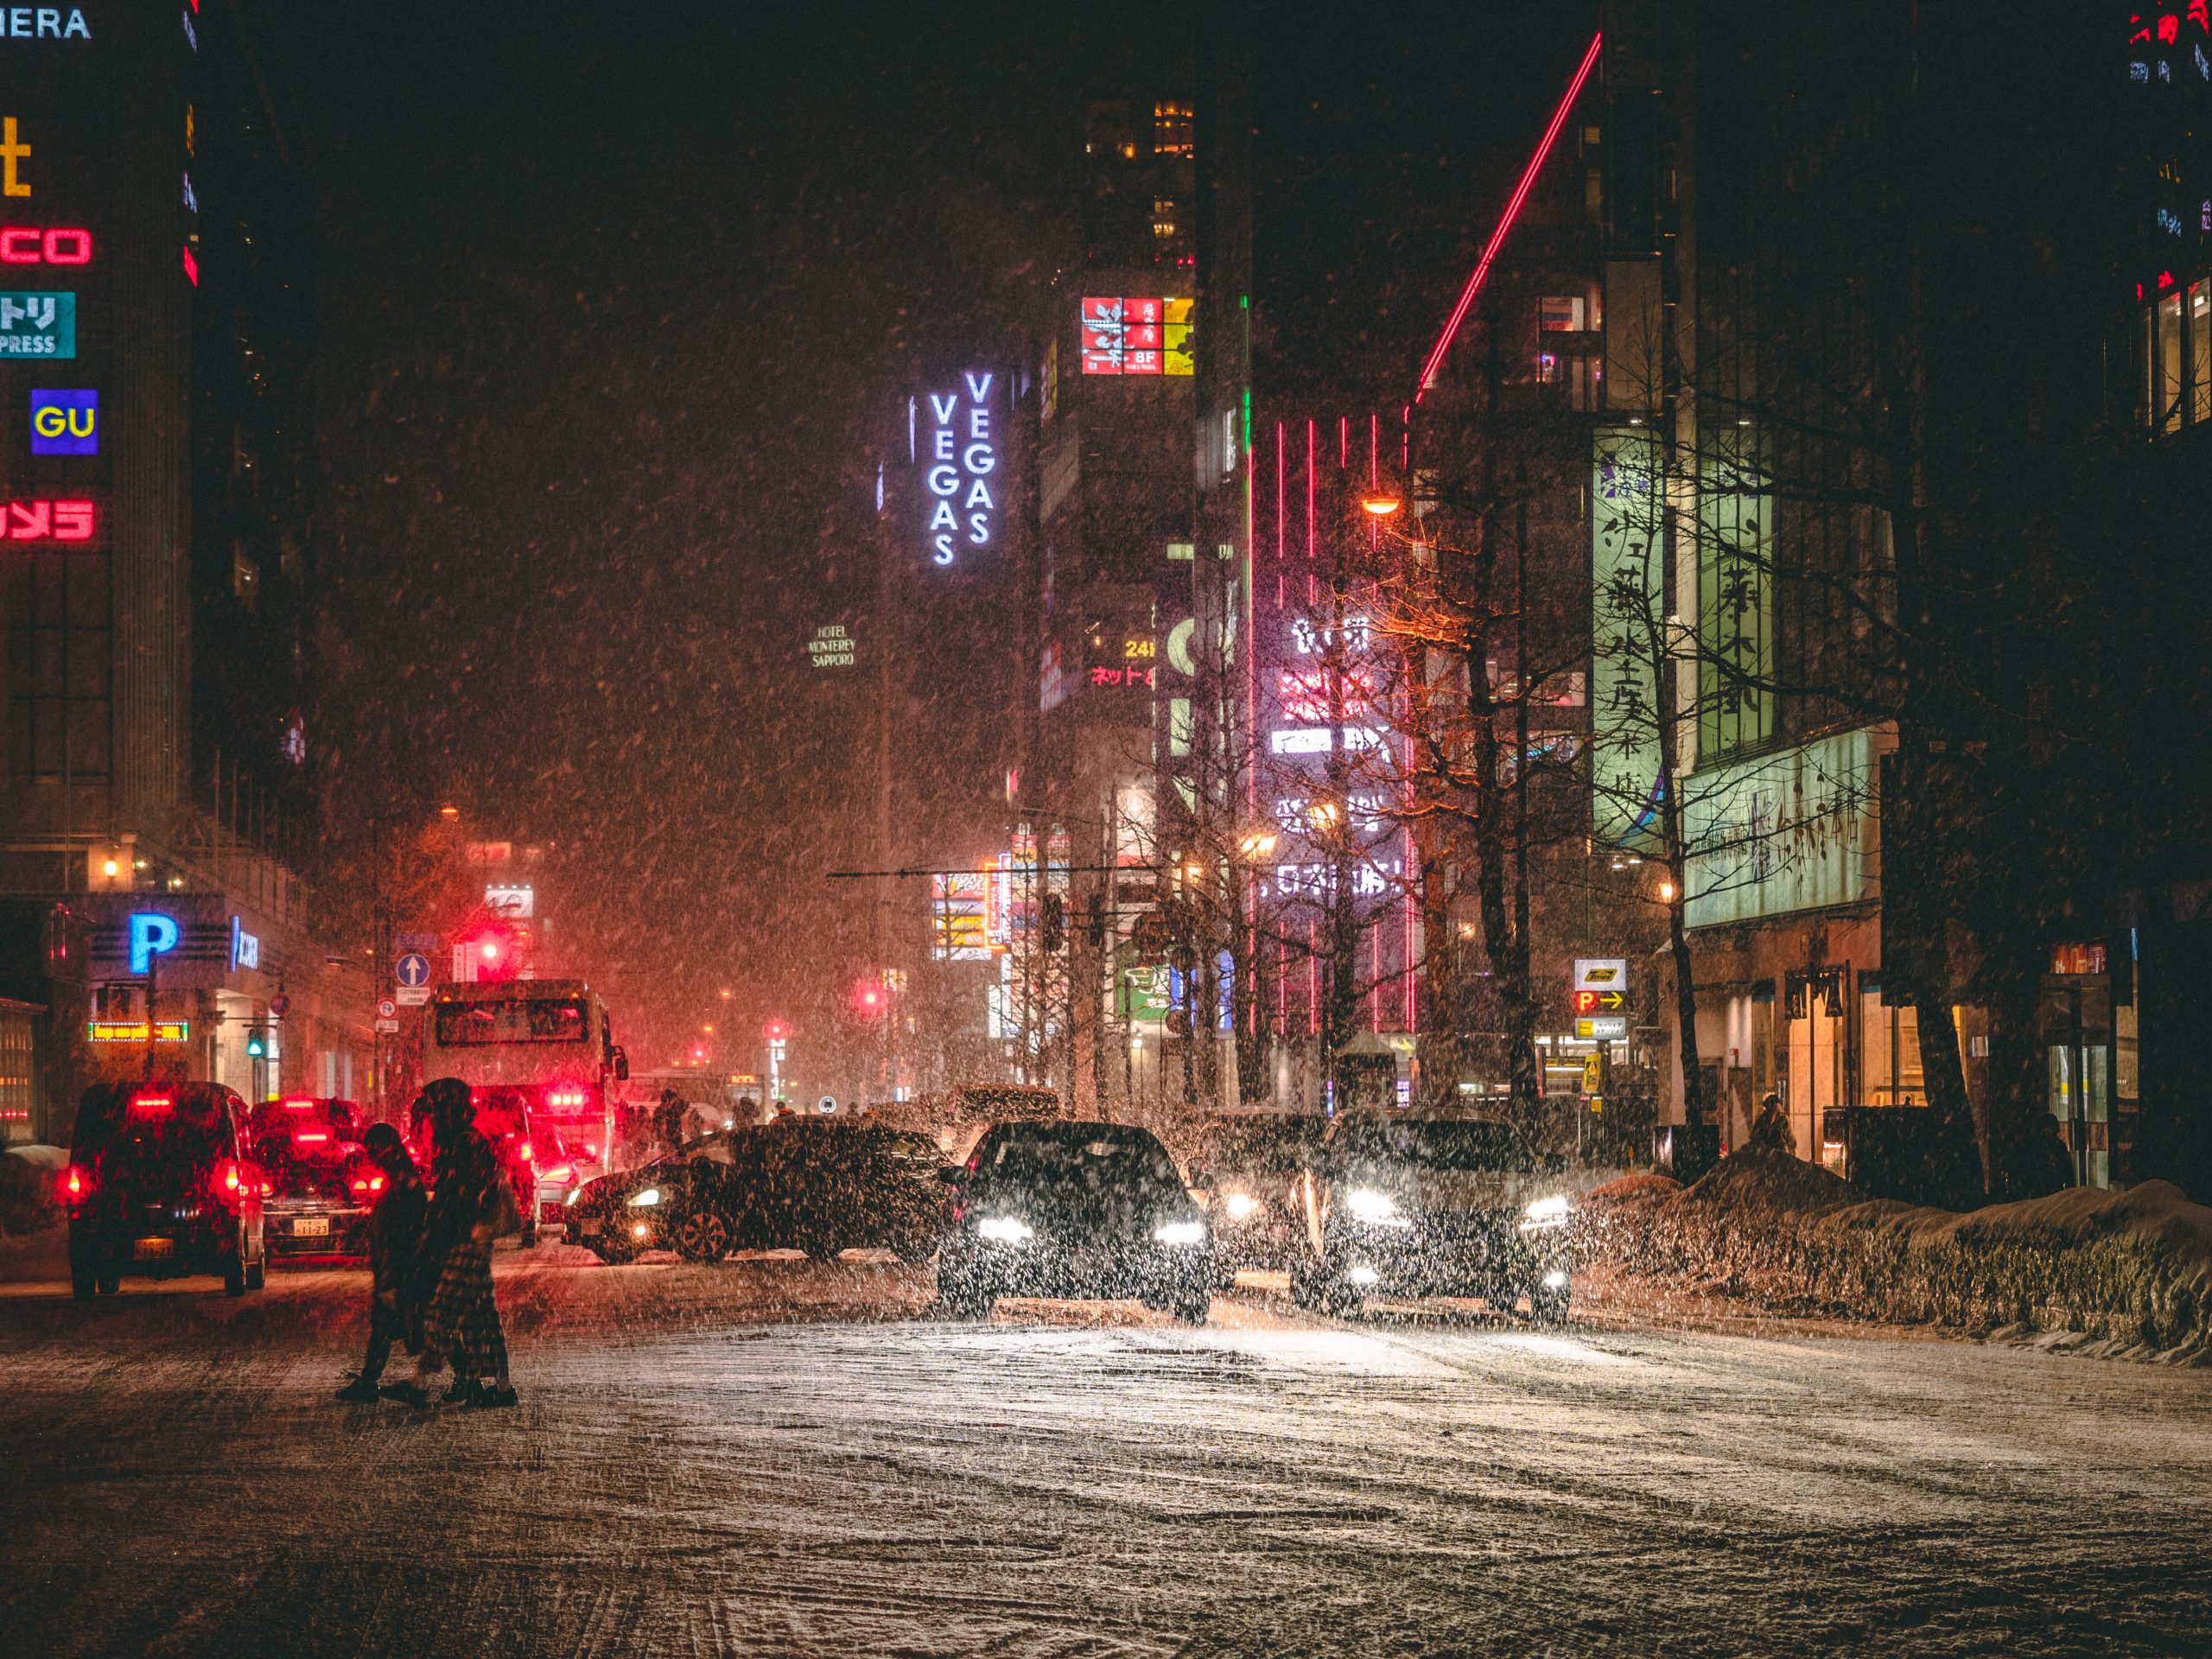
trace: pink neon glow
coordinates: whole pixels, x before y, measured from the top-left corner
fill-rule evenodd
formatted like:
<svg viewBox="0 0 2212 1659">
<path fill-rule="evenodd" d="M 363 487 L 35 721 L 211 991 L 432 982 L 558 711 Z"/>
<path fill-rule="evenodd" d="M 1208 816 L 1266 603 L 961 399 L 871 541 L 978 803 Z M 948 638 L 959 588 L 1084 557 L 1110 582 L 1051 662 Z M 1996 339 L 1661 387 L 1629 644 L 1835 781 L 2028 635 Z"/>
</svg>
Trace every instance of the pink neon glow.
<svg viewBox="0 0 2212 1659">
<path fill-rule="evenodd" d="M 1578 68 L 1494 230 L 1438 341 L 1423 366 L 1414 398 L 1417 404 L 1431 384 L 1507 234 L 1517 217 L 1550 149 L 1564 125 L 1579 95 L 1599 57 L 1603 37 L 1601 32 L 1594 35 Z"/>
<path fill-rule="evenodd" d="M 1307 592 L 1306 603 L 1309 608 L 1316 602 L 1316 587 L 1313 563 L 1317 556 L 1316 531 L 1316 431 L 1313 420 L 1307 421 L 1306 489 L 1306 526 Z"/>
</svg>

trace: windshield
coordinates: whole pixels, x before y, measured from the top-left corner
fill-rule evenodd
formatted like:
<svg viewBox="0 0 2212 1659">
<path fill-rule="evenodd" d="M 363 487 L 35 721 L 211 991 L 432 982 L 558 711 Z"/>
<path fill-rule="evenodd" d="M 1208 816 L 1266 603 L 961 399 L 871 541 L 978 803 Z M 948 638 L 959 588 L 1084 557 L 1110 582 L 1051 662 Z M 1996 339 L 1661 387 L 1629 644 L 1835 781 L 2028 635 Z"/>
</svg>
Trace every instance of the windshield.
<svg viewBox="0 0 2212 1659">
<path fill-rule="evenodd" d="M 1535 1171 L 1534 1155 L 1512 1126 L 1494 1122 L 1345 1122 L 1329 1144 L 1348 1160 L 1401 1163 L 1427 1169 L 1521 1173 Z"/>
<path fill-rule="evenodd" d="M 504 1044 L 585 1042 L 590 1034 L 585 1006 L 582 999 L 520 999 L 441 1004 L 435 1008 L 435 1040 L 441 1046 L 470 1046 Z"/>
<path fill-rule="evenodd" d="M 1321 1141 L 1327 1121 L 1317 1116 L 1288 1118 L 1254 1123 L 1218 1123 L 1209 1127 L 1202 1138 L 1197 1161 L 1211 1171 L 1274 1174 L 1293 1173 L 1301 1166 L 1306 1154 Z"/>
<path fill-rule="evenodd" d="M 1011 1182 L 1041 1185 L 1074 1184 L 1093 1188 L 1140 1182 L 1179 1185 L 1179 1178 L 1166 1151 L 1154 1137 L 1143 1130 L 1096 1124 L 1059 1125 L 1003 1137 L 984 1156 L 982 1171 Z"/>
</svg>

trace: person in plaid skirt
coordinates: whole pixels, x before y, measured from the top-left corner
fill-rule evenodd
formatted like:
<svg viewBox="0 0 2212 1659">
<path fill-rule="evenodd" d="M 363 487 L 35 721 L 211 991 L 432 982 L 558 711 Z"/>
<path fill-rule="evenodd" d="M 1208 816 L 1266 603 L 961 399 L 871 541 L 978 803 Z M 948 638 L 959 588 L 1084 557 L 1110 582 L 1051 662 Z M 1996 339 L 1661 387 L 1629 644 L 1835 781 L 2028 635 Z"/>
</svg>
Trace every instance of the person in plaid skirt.
<svg viewBox="0 0 2212 1659">
<path fill-rule="evenodd" d="M 418 1406 L 429 1404 L 429 1381 L 449 1363 L 455 1378 L 442 1397 L 472 1409 L 513 1407 L 518 1401 L 509 1376 L 507 1352 L 493 1294 L 491 1256 L 502 1175 L 494 1149 L 474 1127 L 474 1109 L 467 1085 L 454 1078 L 441 1078 L 425 1087 L 435 1147 L 430 1181 L 433 1194 L 425 1226 L 420 1272 L 429 1281 L 423 1318 L 423 1346 L 412 1379 L 383 1388 L 385 1395 Z"/>
</svg>

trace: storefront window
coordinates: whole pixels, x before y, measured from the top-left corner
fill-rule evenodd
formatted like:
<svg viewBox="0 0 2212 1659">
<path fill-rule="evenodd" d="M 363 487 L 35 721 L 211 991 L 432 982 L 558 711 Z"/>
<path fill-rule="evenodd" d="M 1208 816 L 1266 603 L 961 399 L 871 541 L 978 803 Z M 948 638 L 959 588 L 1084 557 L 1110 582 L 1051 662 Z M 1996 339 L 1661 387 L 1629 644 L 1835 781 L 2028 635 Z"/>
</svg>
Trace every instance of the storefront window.
<svg viewBox="0 0 2212 1659">
<path fill-rule="evenodd" d="M 1871 1106 L 1921 1105 L 1927 1102 L 1915 1008 L 1884 1007 L 1879 989 L 1861 990 L 1861 1103 Z"/>
<path fill-rule="evenodd" d="M 2188 293 L 2190 420 L 2195 423 L 2212 420 L 2212 277 L 2191 283 Z"/>
</svg>

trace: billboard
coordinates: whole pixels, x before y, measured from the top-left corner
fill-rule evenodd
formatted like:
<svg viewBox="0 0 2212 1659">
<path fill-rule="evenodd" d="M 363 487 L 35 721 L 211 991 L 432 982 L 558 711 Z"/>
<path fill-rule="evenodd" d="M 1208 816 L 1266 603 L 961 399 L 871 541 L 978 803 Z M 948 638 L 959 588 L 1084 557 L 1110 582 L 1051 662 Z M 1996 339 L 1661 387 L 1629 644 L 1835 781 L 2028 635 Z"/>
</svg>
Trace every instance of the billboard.
<svg viewBox="0 0 2212 1659">
<path fill-rule="evenodd" d="M 29 416 L 30 452 L 34 454 L 95 454 L 99 453 L 98 415 L 99 396 L 95 390 L 34 390 L 30 393 Z"/>
<path fill-rule="evenodd" d="M 1192 316 L 1194 302 L 1187 298 L 1116 296 L 1081 299 L 1081 366 L 1084 374 L 1192 376 L 1194 372 Z"/>
<path fill-rule="evenodd" d="M 1687 847 L 1685 925 L 1694 928 L 1853 904 L 1878 894 L 1878 769 L 1880 755 L 1895 744 L 1889 728 L 1866 728 L 1833 734 L 1783 751 L 1695 772 L 1685 782 L 1684 831 Z"/>
<path fill-rule="evenodd" d="M 1657 683 L 1649 628 L 1667 613 L 1655 440 L 1647 427 L 1603 429 L 1595 433 L 1592 503 L 1593 634 L 1591 692 L 1593 834 L 1605 847 L 1647 848 L 1655 841 L 1660 783 Z"/>
<path fill-rule="evenodd" d="M 932 876 L 932 956 L 940 961 L 988 960 L 992 954 L 988 943 L 985 914 L 993 874 L 978 870 Z"/>
<path fill-rule="evenodd" d="M 77 353 L 76 327 L 76 296 L 74 292 L 0 291 L 0 358 L 73 359 Z"/>
<path fill-rule="evenodd" d="M 953 565 L 960 550 L 978 550 L 992 544 L 998 522 L 998 448 L 991 398 L 995 376 L 991 371 L 970 371 L 951 391 L 929 391 L 921 401 L 928 429 L 916 457 L 922 467 L 925 514 L 925 533 L 933 564 Z"/>
</svg>

